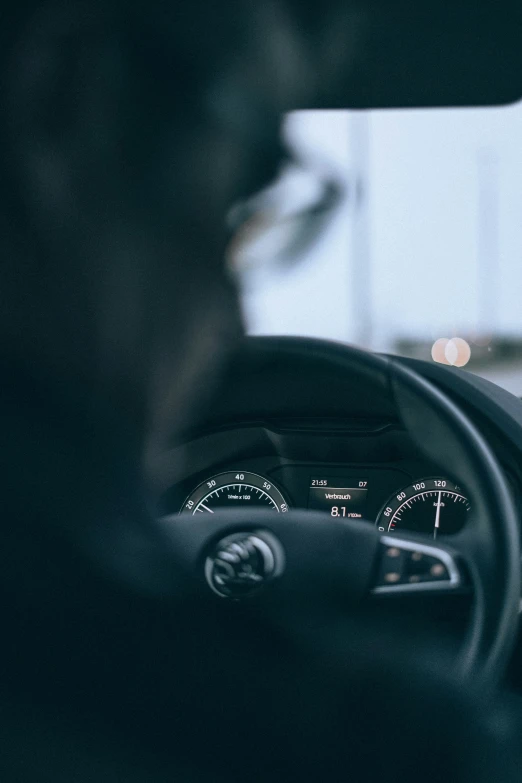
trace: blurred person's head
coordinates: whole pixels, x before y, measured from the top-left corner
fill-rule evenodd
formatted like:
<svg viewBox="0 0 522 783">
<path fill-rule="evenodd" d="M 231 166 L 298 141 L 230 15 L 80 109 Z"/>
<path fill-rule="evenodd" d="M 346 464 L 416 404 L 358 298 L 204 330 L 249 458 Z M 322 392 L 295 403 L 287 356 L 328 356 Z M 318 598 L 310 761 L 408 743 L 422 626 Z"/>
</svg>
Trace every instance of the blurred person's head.
<svg viewBox="0 0 522 783">
<path fill-rule="evenodd" d="M 226 274 L 223 261 L 228 237 L 225 218 L 230 206 L 266 185 L 275 175 L 285 154 L 278 137 L 282 111 L 302 105 L 326 87 L 316 63 L 323 60 L 323 76 L 335 71 L 339 50 L 339 16 L 345 4 L 300 4 L 290 0 L 224 3 L 181 0 L 174 2 L 39 2 L 22 0 L 3 11 L 0 64 L 2 79 L 0 253 L 0 285 L 2 292 L 0 351 L 74 404 L 83 396 L 85 410 L 103 414 L 141 448 L 144 431 L 167 438 L 174 417 L 178 425 L 206 385 L 205 374 L 213 369 L 242 330 L 236 293 Z"/>
</svg>

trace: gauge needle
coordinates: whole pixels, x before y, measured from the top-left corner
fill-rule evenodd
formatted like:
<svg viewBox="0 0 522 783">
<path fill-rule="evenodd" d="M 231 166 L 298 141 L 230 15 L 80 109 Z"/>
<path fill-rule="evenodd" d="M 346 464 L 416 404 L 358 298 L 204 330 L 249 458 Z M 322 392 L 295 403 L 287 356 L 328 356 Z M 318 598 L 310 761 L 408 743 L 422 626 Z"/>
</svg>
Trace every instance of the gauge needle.
<svg viewBox="0 0 522 783">
<path fill-rule="evenodd" d="M 437 537 L 438 531 L 440 527 L 440 521 L 441 499 L 441 494 L 443 494 L 439 491 L 438 495 L 436 516 L 435 520 L 434 535 L 434 539 L 438 538 Z"/>
</svg>

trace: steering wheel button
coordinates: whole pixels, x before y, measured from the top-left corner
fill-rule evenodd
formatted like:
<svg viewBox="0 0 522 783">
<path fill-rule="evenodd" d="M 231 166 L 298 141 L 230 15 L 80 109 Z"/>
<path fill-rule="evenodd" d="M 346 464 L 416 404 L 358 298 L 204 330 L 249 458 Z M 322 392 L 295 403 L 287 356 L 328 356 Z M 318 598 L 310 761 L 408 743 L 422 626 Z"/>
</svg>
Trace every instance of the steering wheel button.
<svg viewBox="0 0 522 783">
<path fill-rule="evenodd" d="M 386 556 L 391 558 L 395 558 L 400 557 L 401 553 L 400 549 L 396 547 L 390 547 L 386 552 Z"/>
<path fill-rule="evenodd" d="M 401 581 L 401 574 L 397 572 L 389 572 L 384 575 L 384 581 L 390 584 L 395 584 Z"/>
</svg>

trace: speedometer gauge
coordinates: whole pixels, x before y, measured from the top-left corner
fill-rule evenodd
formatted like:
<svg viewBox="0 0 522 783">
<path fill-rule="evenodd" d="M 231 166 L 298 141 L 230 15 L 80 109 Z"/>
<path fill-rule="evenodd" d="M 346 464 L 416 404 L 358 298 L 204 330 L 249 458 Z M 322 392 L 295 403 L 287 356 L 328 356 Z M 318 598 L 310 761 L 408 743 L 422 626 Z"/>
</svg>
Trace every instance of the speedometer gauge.
<svg viewBox="0 0 522 783">
<path fill-rule="evenodd" d="M 404 488 L 389 499 L 380 513 L 376 523 L 381 532 L 393 532 L 407 530 L 427 534 L 436 539 L 438 535 L 457 533 L 466 523 L 471 506 L 468 499 L 462 492 L 461 488 L 445 478 L 426 478 Z"/>
<path fill-rule="evenodd" d="M 280 492 L 269 479 L 254 473 L 233 471 L 219 474 L 204 481 L 190 494 L 181 508 L 180 513 L 212 513 L 225 507 L 262 507 L 283 513 L 288 511 L 288 503 Z"/>
</svg>

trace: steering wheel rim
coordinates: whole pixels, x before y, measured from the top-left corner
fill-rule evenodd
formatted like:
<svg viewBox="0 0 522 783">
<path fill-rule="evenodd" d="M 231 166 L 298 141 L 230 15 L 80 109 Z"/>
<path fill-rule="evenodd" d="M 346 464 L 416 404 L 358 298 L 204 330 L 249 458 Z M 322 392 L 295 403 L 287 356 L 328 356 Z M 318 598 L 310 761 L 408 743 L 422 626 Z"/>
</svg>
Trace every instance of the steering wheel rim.
<svg viewBox="0 0 522 783">
<path fill-rule="evenodd" d="M 516 640 L 521 587 L 520 540 L 517 512 L 508 484 L 496 457 L 487 442 L 469 418 L 447 395 L 425 378 L 393 357 L 375 354 L 344 344 L 315 339 L 314 338 L 258 338 L 257 351 L 289 351 L 310 357 L 327 355 L 329 363 L 336 363 L 340 371 L 363 378 L 365 382 L 377 387 L 390 397 L 406 429 L 421 451 L 463 482 L 472 495 L 476 511 L 474 525 L 452 539 L 453 547 L 464 555 L 474 583 L 474 601 L 471 620 L 458 663 L 463 677 L 471 676 L 485 684 L 494 684 L 501 678 Z M 485 583 L 486 579 L 494 587 L 491 591 Z"/>
<path fill-rule="evenodd" d="M 476 677 L 485 684 L 493 684 L 500 679 L 515 643 L 520 599 L 520 551 L 518 521 L 515 507 L 506 479 L 492 450 L 477 428 L 460 408 L 440 390 L 410 368 L 390 359 L 388 363 L 394 396 L 404 425 L 419 447 L 432 459 L 443 465 L 446 472 L 458 476 L 472 496 L 475 511 L 474 518 L 460 533 L 452 537 L 452 546 L 466 561 L 472 580 L 474 597 L 471 618 L 458 663 L 463 677 Z"/>
<path fill-rule="evenodd" d="M 441 547 L 464 561 L 473 584 L 473 603 L 469 626 L 457 663 L 457 671 L 463 677 L 471 678 L 482 686 L 493 685 L 501 678 L 515 642 L 520 598 L 520 569 L 518 520 L 509 488 L 495 455 L 477 428 L 460 408 L 443 392 L 417 373 L 393 358 L 369 353 L 353 347 L 326 341 L 292 337 L 286 338 L 250 338 L 247 344 L 257 357 L 278 355 L 280 359 L 287 353 L 309 359 L 327 357 L 329 363 L 337 365 L 338 370 L 373 386 L 392 401 L 405 427 L 418 446 L 429 458 L 443 466 L 445 472 L 462 481 L 472 496 L 477 513 L 462 533 L 452 536 L 452 547 Z M 177 547 L 185 535 L 193 536 L 194 524 L 181 535 L 179 517 L 175 519 L 168 517 L 164 527 L 170 536 L 178 530 Z M 228 526 L 238 523 L 240 518 L 233 517 Z M 258 526 L 260 521 L 258 514 L 255 521 Z"/>
</svg>

